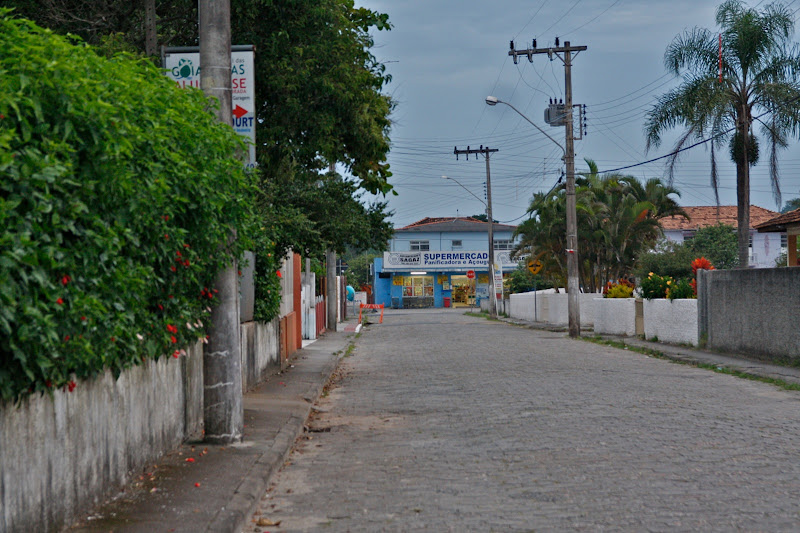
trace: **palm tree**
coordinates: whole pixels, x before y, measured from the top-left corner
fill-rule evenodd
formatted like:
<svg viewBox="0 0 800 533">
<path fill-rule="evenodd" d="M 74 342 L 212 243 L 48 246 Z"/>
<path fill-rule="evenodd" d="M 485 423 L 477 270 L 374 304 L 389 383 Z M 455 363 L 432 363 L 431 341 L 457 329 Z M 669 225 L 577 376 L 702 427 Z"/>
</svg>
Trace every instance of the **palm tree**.
<svg viewBox="0 0 800 533">
<path fill-rule="evenodd" d="M 578 237 L 581 254 L 580 276 L 582 289 L 593 292 L 604 286 L 607 281 L 630 275 L 639 254 L 653 247 L 661 233 L 660 218 L 673 215 L 687 216 L 671 195 L 679 195 L 674 188 L 663 185 L 658 179 L 652 179 L 643 184 L 633 177 L 615 174 L 599 175 L 594 161 L 586 159 L 590 170 L 576 179 L 576 207 L 578 219 Z M 545 274 L 554 279 L 566 278 L 566 261 L 565 190 L 564 185 L 548 194 L 536 193 L 530 205 L 531 218 L 517 227 L 516 234 L 523 236 L 517 248 L 517 254 L 529 254 L 543 262 Z"/>
<path fill-rule="evenodd" d="M 760 11 L 747 7 L 739 0 L 727 0 L 718 7 L 715 20 L 720 28 L 720 34 L 701 28 L 695 28 L 677 36 L 665 51 L 664 61 L 668 70 L 684 79 L 679 86 L 660 97 L 648 114 L 646 124 L 647 148 L 658 146 L 665 131 L 679 125 L 686 127 L 676 146 L 676 151 L 692 139 L 711 138 L 711 183 L 719 205 L 718 185 L 715 152 L 727 141 L 731 158 L 736 165 L 738 213 L 738 241 L 740 265 L 747 266 L 748 258 L 750 218 L 750 187 L 749 170 L 758 160 L 759 149 L 758 140 L 752 132 L 752 122 L 758 121 L 770 148 L 770 174 L 775 201 L 780 206 L 780 192 L 777 163 L 777 149 L 787 147 L 787 137 L 800 132 L 800 85 L 797 80 L 800 69 L 800 49 L 788 41 L 794 29 L 793 13 L 783 4 L 769 4 Z M 670 159 L 669 180 L 671 184 L 677 156 L 676 152 Z"/>
</svg>

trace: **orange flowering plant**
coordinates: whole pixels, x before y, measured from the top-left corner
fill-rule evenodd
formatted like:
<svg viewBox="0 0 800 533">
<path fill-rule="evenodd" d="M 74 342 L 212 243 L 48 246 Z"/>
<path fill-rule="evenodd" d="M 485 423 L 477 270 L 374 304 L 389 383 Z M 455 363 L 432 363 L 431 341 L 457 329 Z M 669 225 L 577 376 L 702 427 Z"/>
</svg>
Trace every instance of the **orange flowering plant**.
<svg viewBox="0 0 800 533">
<path fill-rule="evenodd" d="M 698 270 L 713 270 L 715 269 L 709 260 L 704 257 L 700 257 L 692 261 L 691 265 L 693 274 L 696 276 L 691 280 L 691 285 L 695 298 L 697 295 L 697 288 L 696 275 Z"/>
</svg>

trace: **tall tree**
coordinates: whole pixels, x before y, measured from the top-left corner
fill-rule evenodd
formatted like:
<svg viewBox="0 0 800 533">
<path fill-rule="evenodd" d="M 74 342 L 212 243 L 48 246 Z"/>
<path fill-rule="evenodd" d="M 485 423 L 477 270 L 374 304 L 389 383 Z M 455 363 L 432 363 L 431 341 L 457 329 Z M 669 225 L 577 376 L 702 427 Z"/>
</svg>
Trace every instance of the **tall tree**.
<svg viewBox="0 0 800 533">
<path fill-rule="evenodd" d="M 582 253 L 580 269 L 581 285 L 587 291 L 594 292 L 611 280 L 630 275 L 638 255 L 653 246 L 660 234 L 660 218 L 672 215 L 685 215 L 673 198 L 677 191 L 653 178 L 643 184 L 633 177 L 614 174 L 599 176 L 595 162 L 588 160 L 590 171 L 576 180 L 576 206 L 578 218 L 578 238 Z M 564 186 L 548 194 L 537 193 L 533 198 L 529 211 L 534 216 L 518 226 L 517 233 L 522 237 L 517 253 L 529 253 L 544 263 L 544 272 L 557 280 L 565 275 L 565 257 L 566 247 L 564 214 L 565 210 Z"/>
<path fill-rule="evenodd" d="M 715 150 L 728 143 L 730 157 L 736 166 L 739 263 L 746 268 L 748 264 L 750 217 L 750 167 L 757 163 L 759 155 L 758 139 L 752 132 L 753 121 L 760 122 L 762 135 L 768 140 L 770 173 L 775 201 L 780 206 L 780 192 L 776 150 L 787 146 L 787 138 L 800 132 L 800 50 L 789 41 L 794 29 L 793 13 L 784 5 L 775 3 L 766 5 L 763 9 L 749 8 L 739 0 L 727 0 L 718 7 L 716 17 L 719 33 L 697 27 L 677 36 L 666 50 L 664 59 L 667 70 L 684 79 L 681 84 L 661 97 L 648 113 L 646 125 L 647 147 L 658 147 L 664 132 L 679 125 L 686 127 L 675 148 L 682 148 L 689 140 L 711 137 L 711 183 L 719 204 L 716 158 Z M 670 160 L 670 182 L 677 157 L 677 152 Z"/>
</svg>

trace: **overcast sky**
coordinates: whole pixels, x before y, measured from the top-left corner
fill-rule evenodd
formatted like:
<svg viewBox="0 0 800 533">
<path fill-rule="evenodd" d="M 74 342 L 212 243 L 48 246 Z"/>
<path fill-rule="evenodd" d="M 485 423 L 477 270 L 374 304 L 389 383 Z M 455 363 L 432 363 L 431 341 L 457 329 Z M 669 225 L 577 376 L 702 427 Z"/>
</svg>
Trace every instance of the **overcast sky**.
<svg viewBox="0 0 800 533">
<path fill-rule="evenodd" d="M 643 117 L 658 96 L 678 83 L 664 70 L 663 52 L 676 35 L 695 26 L 715 29 L 714 15 L 718 3 L 702 0 L 647 1 L 643 0 L 402 0 L 358 0 L 359 5 L 389 14 L 394 30 L 376 33 L 375 55 L 384 62 L 394 79 L 387 89 L 398 104 L 393 116 L 390 181 L 400 195 L 389 199 L 397 228 L 427 216 L 466 216 L 484 212 L 484 205 L 452 181 L 440 179 L 443 174 L 455 178 L 474 194 L 484 199 L 485 164 L 483 158 L 457 161 L 452 149 L 483 145 L 500 150 L 490 157 L 494 219 L 515 224 L 522 220 L 533 192 L 550 190 L 562 171 L 561 150 L 507 106 L 488 107 L 483 100 L 490 94 L 513 104 L 562 145 L 565 130 L 544 124 L 543 113 L 550 97 L 564 98 L 564 63 L 538 54 L 530 64 L 525 57 L 516 66 L 507 54 L 512 37 L 518 49 L 528 48 L 535 37 L 539 48 L 553 44 L 554 38 L 589 47 L 573 60 L 573 103 L 587 104 L 588 136 L 575 143 L 577 172 L 587 168 L 583 158 L 595 159 L 602 171 L 640 162 L 670 152 L 678 134 L 667 136 L 660 148 L 644 153 Z M 715 205 L 710 182 L 709 152 L 701 146 L 682 156 L 674 181 L 682 205 Z M 791 148 L 780 153 L 783 201 L 800 195 L 800 144 L 795 139 Z M 770 189 L 767 165 L 762 162 L 752 169 L 751 203 L 778 211 Z M 735 170 L 725 151 L 720 154 L 720 198 L 723 205 L 736 205 Z M 625 171 L 640 178 L 665 177 L 663 161 Z M 786 0 L 794 8 L 800 8 L 800 0 Z"/>
</svg>

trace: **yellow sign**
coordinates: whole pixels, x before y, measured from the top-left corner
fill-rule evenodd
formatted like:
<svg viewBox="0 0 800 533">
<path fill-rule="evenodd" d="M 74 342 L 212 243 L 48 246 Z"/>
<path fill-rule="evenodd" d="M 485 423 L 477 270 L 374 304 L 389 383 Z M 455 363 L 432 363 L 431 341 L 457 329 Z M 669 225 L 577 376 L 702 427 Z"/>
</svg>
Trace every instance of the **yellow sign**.
<svg viewBox="0 0 800 533">
<path fill-rule="evenodd" d="M 481 284 L 488 284 L 489 282 L 489 275 L 487 274 L 482 274 L 478 275 L 478 283 Z"/>
<path fill-rule="evenodd" d="M 393 285 L 396 286 L 403 286 L 404 282 L 404 280 L 403 276 L 394 276 L 393 281 Z"/>
<path fill-rule="evenodd" d="M 529 259 L 527 263 L 527 267 L 529 271 L 533 274 L 538 274 L 542 270 L 543 266 L 542 262 L 538 260 L 533 259 Z"/>
<path fill-rule="evenodd" d="M 443 285 L 448 282 L 448 276 L 446 275 L 439 275 L 438 278 L 438 283 L 441 285 Z"/>
</svg>

